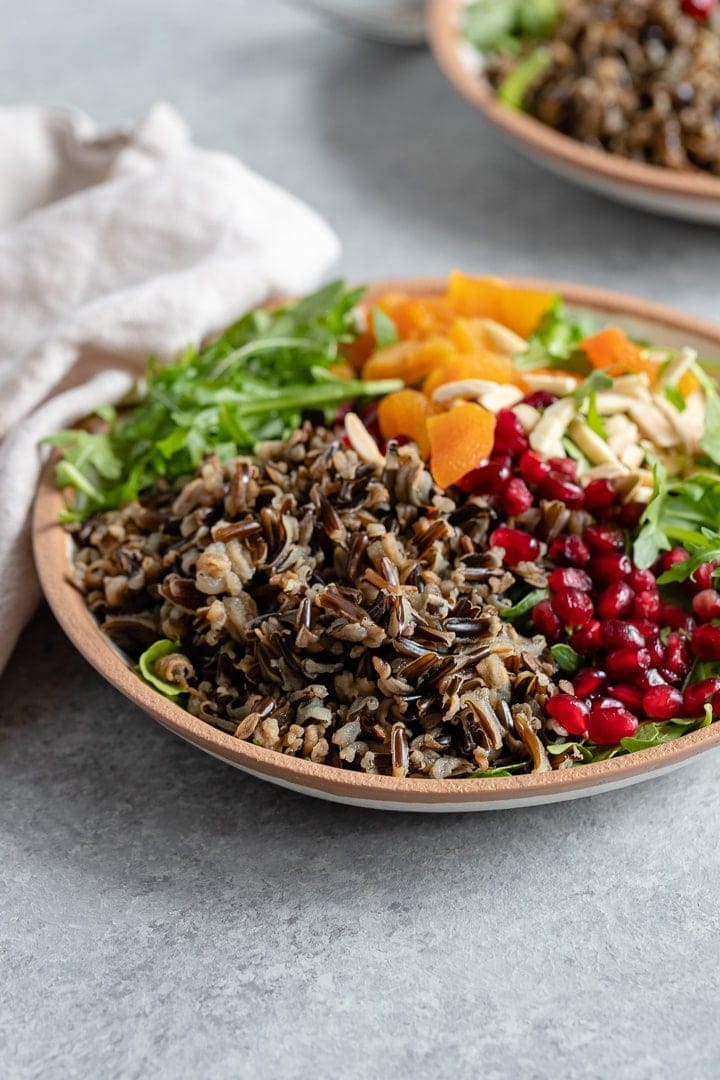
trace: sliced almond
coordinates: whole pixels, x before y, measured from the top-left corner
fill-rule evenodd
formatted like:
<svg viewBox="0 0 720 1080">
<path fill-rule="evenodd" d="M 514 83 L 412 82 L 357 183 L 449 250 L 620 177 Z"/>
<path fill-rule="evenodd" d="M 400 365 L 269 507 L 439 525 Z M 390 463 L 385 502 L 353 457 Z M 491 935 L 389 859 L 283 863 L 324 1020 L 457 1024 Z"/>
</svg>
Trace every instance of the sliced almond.
<svg viewBox="0 0 720 1080">
<path fill-rule="evenodd" d="M 578 386 L 580 380 L 571 374 L 548 372 L 525 372 L 522 377 L 530 391 L 546 391 L 561 396 L 569 394 Z"/>
<path fill-rule="evenodd" d="M 499 389 L 502 385 L 494 381 L 473 378 L 447 383 L 437 388 L 432 395 L 432 400 L 437 403 L 442 404 L 457 398 L 461 398 L 465 400 L 477 400 L 483 395 Z"/>
<path fill-rule="evenodd" d="M 479 321 L 485 331 L 493 346 L 505 355 L 514 356 L 525 352 L 528 347 L 528 342 L 509 328 L 489 318 L 481 318 Z"/>
<path fill-rule="evenodd" d="M 617 413 L 624 413 L 628 411 L 631 405 L 638 403 L 632 395 L 610 391 L 601 391 L 596 396 L 596 404 L 598 411 L 601 415 L 613 415 Z"/>
<path fill-rule="evenodd" d="M 525 403 L 519 403 L 511 409 L 520 422 L 526 434 L 532 431 L 540 419 L 540 412 L 532 406 Z"/>
<path fill-rule="evenodd" d="M 588 470 L 583 475 L 583 480 L 589 481 L 596 479 L 615 479 L 627 475 L 627 469 L 619 462 L 616 464 L 602 464 L 594 466 Z"/>
<path fill-rule="evenodd" d="M 634 444 L 626 448 L 620 457 L 621 462 L 630 469 L 636 469 L 641 466 L 645 459 L 645 451 L 640 445 Z"/>
<path fill-rule="evenodd" d="M 350 412 L 345 416 L 345 429 L 351 445 L 361 460 L 378 468 L 384 468 L 386 463 L 384 455 L 380 451 L 378 446 L 361 419 L 357 414 Z"/>
<path fill-rule="evenodd" d="M 620 463 L 606 441 L 594 432 L 583 419 L 577 417 L 569 424 L 568 433 L 578 447 L 593 464 L 608 464 L 619 465 Z"/>
<path fill-rule="evenodd" d="M 547 457 L 556 455 L 563 436 L 576 413 L 576 404 L 574 400 L 566 398 L 558 400 L 546 408 L 540 419 L 529 435 L 529 440 L 531 448 Z M 563 456 L 561 448 L 559 456 Z"/>
<path fill-rule="evenodd" d="M 654 489 L 652 484 L 649 486 L 639 481 L 628 493 L 624 498 L 624 502 L 628 503 L 633 502 L 644 503 L 648 503 L 652 497 Z"/>
<path fill-rule="evenodd" d="M 653 402 L 632 402 L 627 411 L 642 433 L 658 447 L 671 447 L 677 443 L 677 432 L 664 413 Z"/>
<path fill-rule="evenodd" d="M 607 438 L 608 444 L 614 455 L 619 458 L 628 446 L 635 444 L 639 441 L 639 431 L 636 424 L 624 414 L 619 413 L 608 417 L 606 422 Z"/>
<path fill-rule="evenodd" d="M 645 397 L 650 385 L 649 376 L 644 372 L 625 375 L 615 378 L 613 384 L 613 390 L 619 393 L 623 393 L 632 396 L 638 396 Z"/>
<path fill-rule="evenodd" d="M 508 409 L 518 404 L 524 396 L 524 393 L 516 387 L 510 384 L 497 386 L 497 389 L 481 395 L 479 399 L 482 405 L 491 412 L 496 413 L 501 409 Z"/>
</svg>

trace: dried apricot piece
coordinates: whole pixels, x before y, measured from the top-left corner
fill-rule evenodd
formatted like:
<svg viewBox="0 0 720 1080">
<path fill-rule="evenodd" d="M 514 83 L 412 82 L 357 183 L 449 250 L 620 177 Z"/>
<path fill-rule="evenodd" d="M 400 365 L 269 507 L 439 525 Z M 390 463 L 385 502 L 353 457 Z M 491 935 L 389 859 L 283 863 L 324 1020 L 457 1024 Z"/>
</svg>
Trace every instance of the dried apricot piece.
<svg viewBox="0 0 720 1080">
<path fill-rule="evenodd" d="M 434 411 L 427 397 L 421 391 L 407 388 L 385 396 L 378 404 L 378 420 L 381 434 L 385 440 L 399 436 L 404 436 L 415 442 L 423 459 L 428 459 L 430 449 L 427 431 L 427 419 Z"/>
<path fill-rule="evenodd" d="M 454 356 L 454 351 L 447 339 L 438 337 L 423 341 L 402 341 L 375 352 L 364 365 L 362 372 L 364 380 L 400 378 L 408 385 L 419 383 L 433 370 Z"/>
<path fill-rule="evenodd" d="M 611 376 L 615 377 L 627 373 L 647 373 L 653 382 L 656 378 L 660 367 L 658 362 L 646 356 L 641 348 L 628 337 L 624 330 L 616 326 L 610 326 L 583 340 L 579 346 L 585 353 L 593 367 L 604 370 Z"/>
<path fill-rule="evenodd" d="M 510 358 L 487 352 L 477 352 L 473 354 L 456 354 L 432 370 L 423 383 L 423 391 L 430 398 L 438 387 L 454 382 L 469 379 L 480 379 L 503 384 L 516 382 L 518 375 Z"/>
<path fill-rule="evenodd" d="M 456 483 L 488 457 L 492 449 L 496 422 L 495 416 L 479 405 L 467 402 L 446 412 L 428 417 L 427 426 L 430 448 L 431 472 L 437 484 L 446 488 Z"/>
</svg>

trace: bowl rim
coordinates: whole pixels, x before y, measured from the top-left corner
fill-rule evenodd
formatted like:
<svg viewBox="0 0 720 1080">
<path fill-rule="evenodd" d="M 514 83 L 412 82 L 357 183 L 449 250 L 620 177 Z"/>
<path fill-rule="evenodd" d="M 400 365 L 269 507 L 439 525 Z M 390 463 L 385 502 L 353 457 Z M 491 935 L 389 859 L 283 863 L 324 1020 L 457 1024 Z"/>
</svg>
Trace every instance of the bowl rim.
<svg viewBox="0 0 720 1080">
<path fill-rule="evenodd" d="M 712 201 L 720 203 L 720 178 L 699 171 L 685 172 L 637 161 L 590 146 L 557 131 L 526 113 L 519 112 L 505 105 L 496 98 L 486 80 L 464 62 L 461 47 L 463 43 L 458 27 L 460 9 L 465 6 L 464 0 L 430 0 L 428 11 L 428 35 L 431 48 L 440 67 L 459 92 L 492 122 L 514 140 L 533 148 L 540 155 L 561 162 L 566 166 L 612 183 L 619 183 L 665 195 L 671 195 L 691 201 Z"/>
<path fill-rule="evenodd" d="M 471 803 L 500 804 L 544 801 L 634 780 L 678 764 L 720 743 L 720 722 L 657 747 L 604 761 L 543 774 L 456 780 L 406 779 L 342 770 L 259 747 L 211 727 L 144 683 L 100 630 L 72 581 L 68 550 L 68 535 L 57 519 L 63 500 L 55 485 L 51 460 L 43 469 L 34 504 L 31 525 L 35 563 L 44 595 L 59 624 L 82 655 L 106 680 L 160 724 L 192 744 L 255 775 L 336 799 L 362 800 L 365 804 L 460 806 Z M 720 350 L 720 326 L 651 301 L 600 288 L 533 278 L 502 276 L 510 286 L 559 292 L 570 305 L 641 320 L 704 339 Z M 434 294 L 444 290 L 447 278 L 389 279 L 368 285 L 367 300 L 387 291 Z"/>
</svg>

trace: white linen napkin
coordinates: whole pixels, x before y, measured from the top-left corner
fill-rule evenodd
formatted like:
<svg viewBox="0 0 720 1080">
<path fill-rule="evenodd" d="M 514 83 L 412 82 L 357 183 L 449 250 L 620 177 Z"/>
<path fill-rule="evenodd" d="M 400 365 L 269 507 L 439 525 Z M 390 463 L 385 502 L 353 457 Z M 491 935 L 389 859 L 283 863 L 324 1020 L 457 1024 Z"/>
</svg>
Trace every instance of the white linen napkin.
<svg viewBox="0 0 720 1080">
<path fill-rule="evenodd" d="M 0 439 L 0 672 L 40 595 L 30 549 L 29 516 L 42 458 L 38 440 L 107 402 L 119 401 L 152 353 L 169 358 L 189 342 L 197 342 L 272 295 L 302 293 L 317 286 L 340 251 L 336 236 L 318 215 L 284 191 L 253 173 L 233 157 L 193 146 L 182 118 L 167 104 L 157 104 L 137 127 L 100 132 L 88 117 L 70 110 L 23 106 L 0 108 Z"/>
</svg>

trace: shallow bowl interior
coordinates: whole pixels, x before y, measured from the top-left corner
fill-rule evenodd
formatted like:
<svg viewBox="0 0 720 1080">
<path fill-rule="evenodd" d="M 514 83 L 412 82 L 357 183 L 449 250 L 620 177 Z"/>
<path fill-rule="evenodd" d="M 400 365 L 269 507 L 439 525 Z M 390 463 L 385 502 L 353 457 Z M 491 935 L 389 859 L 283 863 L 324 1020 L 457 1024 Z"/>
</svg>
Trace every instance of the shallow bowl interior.
<svg viewBox="0 0 720 1080">
<path fill-rule="evenodd" d="M 319 797 L 376 808 L 417 811 L 462 811 L 504 808 L 569 799 L 636 782 L 683 765 L 695 755 L 720 744 L 720 723 L 695 732 L 671 743 L 612 760 L 544 774 L 469 780 L 409 780 L 347 771 L 290 757 L 241 741 L 198 720 L 143 682 L 133 671 L 129 661 L 102 634 L 71 581 L 70 545 L 67 533 L 57 522 L 63 499 L 54 484 L 52 467 L 46 466 L 35 501 L 33 524 L 33 542 L 37 568 L 47 601 L 71 641 L 104 678 L 161 725 L 202 750 L 263 779 Z M 560 292 L 569 306 L 618 323 L 636 336 L 673 347 L 692 345 L 706 359 L 720 362 L 720 328 L 665 307 L 625 295 L 576 285 L 511 277 L 510 284 Z M 385 291 L 438 292 L 445 286 L 441 280 L 415 280 L 378 282 L 369 289 L 368 299 Z"/>
</svg>

